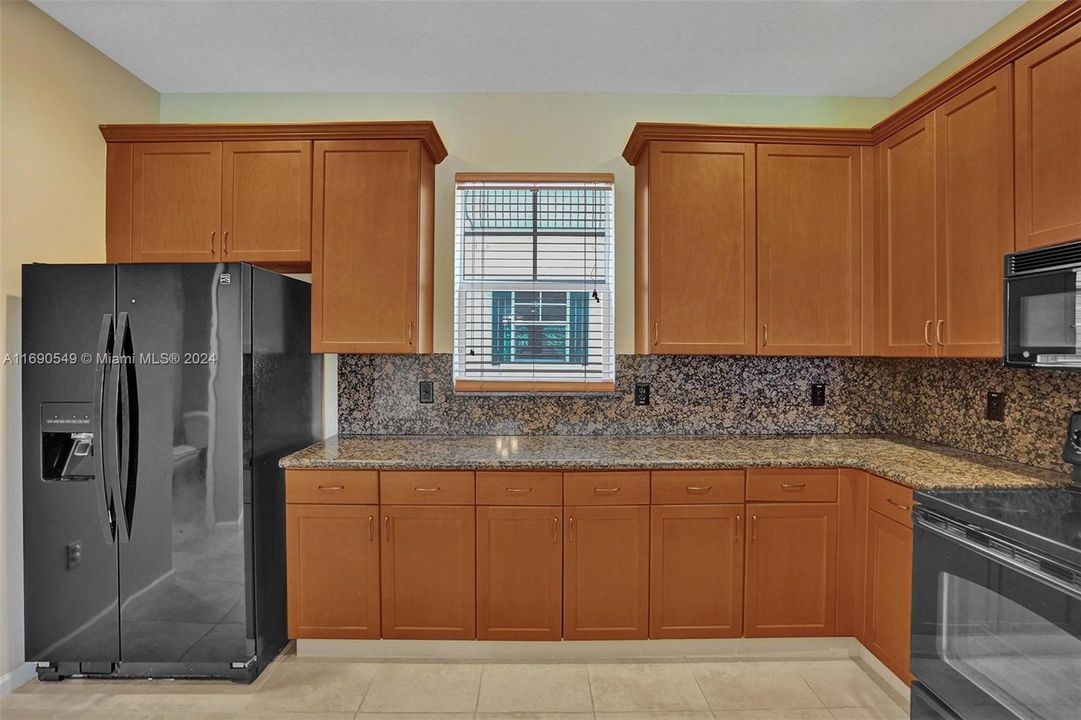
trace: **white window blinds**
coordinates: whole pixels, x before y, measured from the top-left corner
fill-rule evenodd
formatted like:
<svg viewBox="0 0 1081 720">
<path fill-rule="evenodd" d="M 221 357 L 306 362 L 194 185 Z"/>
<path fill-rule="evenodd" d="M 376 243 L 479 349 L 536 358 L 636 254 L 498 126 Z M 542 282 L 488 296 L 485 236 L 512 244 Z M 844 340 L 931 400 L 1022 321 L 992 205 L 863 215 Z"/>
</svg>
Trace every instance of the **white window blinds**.
<svg viewBox="0 0 1081 720">
<path fill-rule="evenodd" d="M 465 179 L 460 176 L 456 185 L 454 381 L 457 390 L 512 391 L 584 391 L 614 388 L 614 271 L 613 186 L 610 176 L 558 179 Z"/>
</svg>

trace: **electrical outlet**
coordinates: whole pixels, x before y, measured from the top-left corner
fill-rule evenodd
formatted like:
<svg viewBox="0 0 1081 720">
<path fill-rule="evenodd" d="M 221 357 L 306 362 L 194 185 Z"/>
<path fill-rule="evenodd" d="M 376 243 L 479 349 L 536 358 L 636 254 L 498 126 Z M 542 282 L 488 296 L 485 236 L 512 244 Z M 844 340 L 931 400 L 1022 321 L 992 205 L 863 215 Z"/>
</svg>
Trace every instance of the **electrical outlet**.
<svg viewBox="0 0 1081 720">
<path fill-rule="evenodd" d="M 635 405 L 644 406 L 650 405 L 650 384 L 646 383 L 636 383 L 634 391 L 634 401 Z"/>
<path fill-rule="evenodd" d="M 434 385 L 433 381 L 427 380 L 419 382 L 419 402 L 423 404 L 429 404 L 434 403 Z"/>
<path fill-rule="evenodd" d="M 66 545 L 66 568 L 70 570 L 79 567 L 81 564 L 81 541 L 75 541 Z"/>
<path fill-rule="evenodd" d="M 989 391 L 987 394 L 985 416 L 986 420 L 1000 422 L 1004 422 L 1005 406 L 1006 397 L 1004 392 Z"/>
<path fill-rule="evenodd" d="M 814 383 L 811 387 L 811 405 L 818 407 L 826 405 L 826 385 L 823 383 Z"/>
</svg>

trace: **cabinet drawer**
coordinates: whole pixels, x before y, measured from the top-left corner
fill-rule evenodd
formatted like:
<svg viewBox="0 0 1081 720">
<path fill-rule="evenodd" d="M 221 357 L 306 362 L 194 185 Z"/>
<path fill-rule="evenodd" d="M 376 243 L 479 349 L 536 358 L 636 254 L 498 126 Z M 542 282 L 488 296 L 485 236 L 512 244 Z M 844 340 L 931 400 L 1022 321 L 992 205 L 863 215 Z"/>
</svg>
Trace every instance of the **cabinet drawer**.
<svg viewBox="0 0 1081 720">
<path fill-rule="evenodd" d="M 747 471 L 747 501 L 808 502 L 832 502 L 837 500 L 838 492 L 838 471 L 834 469 L 751 469 Z"/>
<path fill-rule="evenodd" d="M 562 484 L 562 474 L 558 472 L 477 472 L 476 484 L 477 505 L 539 505 L 558 506 L 562 504 L 563 493 Z"/>
<path fill-rule="evenodd" d="M 908 527 L 912 528 L 911 510 L 913 506 L 913 492 L 910 488 L 877 476 L 871 475 L 869 479 L 869 508 L 886 517 L 901 523 Z"/>
<path fill-rule="evenodd" d="M 292 504 L 378 504 L 378 473 L 374 471 L 344 470 L 313 470 L 291 469 L 286 471 L 286 502 Z"/>
<path fill-rule="evenodd" d="M 382 504 L 413 505 L 473 505 L 475 496 L 474 475 L 473 471 L 382 471 L 380 475 L 380 492 Z"/>
<path fill-rule="evenodd" d="M 650 473 L 646 471 L 602 471 L 598 472 L 572 472 L 563 474 L 564 504 L 569 506 L 578 505 L 648 505 L 650 501 Z"/>
<path fill-rule="evenodd" d="M 745 471 L 740 470 L 691 470 L 653 471 L 651 475 L 652 493 L 652 501 L 653 505 L 670 504 L 719 504 L 742 503 L 744 498 Z"/>
</svg>

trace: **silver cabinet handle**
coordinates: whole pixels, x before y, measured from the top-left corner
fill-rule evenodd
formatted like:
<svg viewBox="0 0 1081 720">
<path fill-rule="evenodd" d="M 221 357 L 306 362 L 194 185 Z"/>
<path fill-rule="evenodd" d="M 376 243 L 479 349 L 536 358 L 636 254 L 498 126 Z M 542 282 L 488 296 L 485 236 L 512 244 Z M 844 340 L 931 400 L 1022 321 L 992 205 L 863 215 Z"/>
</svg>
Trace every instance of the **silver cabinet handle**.
<svg viewBox="0 0 1081 720">
<path fill-rule="evenodd" d="M 932 324 L 932 320 L 926 320 L 924 328 L 924 336 L 925 344 L 932 347 L 932 342 L 930 338 L 930 329 Z"/>
<path fill-rule="evenodd" d="M 945 321 L 943 319 L 939 319 L 936 324 L 936 330 L 935 332 L 937 344 L 944 347 L 944 342 L 942 336 L 943 325 Z"/>
</svg>

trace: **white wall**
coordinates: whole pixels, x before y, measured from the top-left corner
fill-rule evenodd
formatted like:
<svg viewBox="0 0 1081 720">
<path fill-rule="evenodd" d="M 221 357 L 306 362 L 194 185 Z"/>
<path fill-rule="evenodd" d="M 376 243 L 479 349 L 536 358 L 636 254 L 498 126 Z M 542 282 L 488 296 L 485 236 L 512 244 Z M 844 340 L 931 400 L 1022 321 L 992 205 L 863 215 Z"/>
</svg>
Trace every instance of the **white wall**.
<svg viewBox="0 0 1081 720">
<path fill-rule="evenodd" d="M 0 318 L 0 357 L 20 351 L 20 307 L 21 265 L 25 262 L 98 262 L 104 260 L 104 189 L 105 145 L 96 126 L 108 122 L 157 122 L 159 114 L 159 94 L 24 0 L 0 0 L 0 296 L 4 302 Z M 30 666 L 23 663 L 20 381 L 19 366 L 4 364 L 0 386 L 0 473 L 0 696 L 29 676 Z"/>
</svg>

